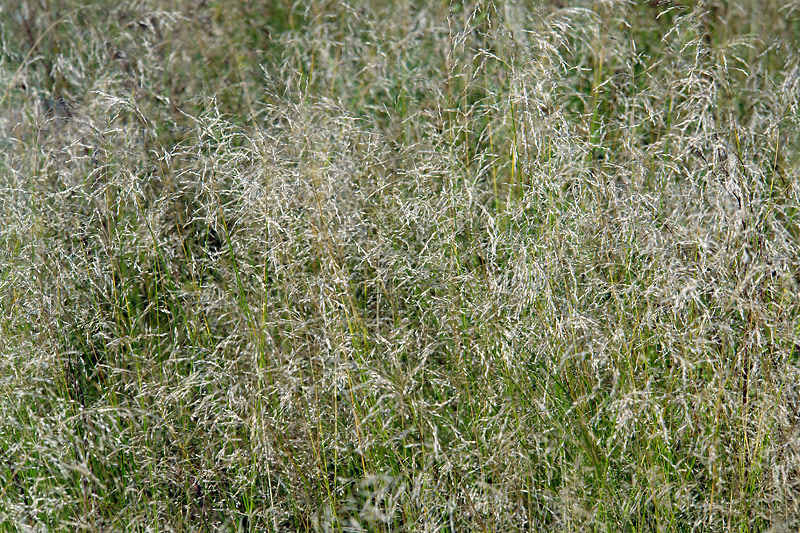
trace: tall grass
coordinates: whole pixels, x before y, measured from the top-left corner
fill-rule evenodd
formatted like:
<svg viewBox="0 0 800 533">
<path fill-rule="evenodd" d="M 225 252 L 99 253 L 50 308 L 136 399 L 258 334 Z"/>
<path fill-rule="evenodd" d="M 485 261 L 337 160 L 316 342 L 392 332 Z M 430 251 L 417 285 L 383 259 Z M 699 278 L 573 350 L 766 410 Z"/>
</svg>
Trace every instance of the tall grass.
<svg viewBox="0 0 800 533">
<path fill-rule="evenodd" d="M 800 130 L 800 7 L 794 1 L 606 2 L 253 2 L 249 1 L 25 2 L 0 6 L 0 357 L 0 526 L 2 530 L 504 531 L 541 530 L 792 531 L 800 527 Z"/>
</svg>

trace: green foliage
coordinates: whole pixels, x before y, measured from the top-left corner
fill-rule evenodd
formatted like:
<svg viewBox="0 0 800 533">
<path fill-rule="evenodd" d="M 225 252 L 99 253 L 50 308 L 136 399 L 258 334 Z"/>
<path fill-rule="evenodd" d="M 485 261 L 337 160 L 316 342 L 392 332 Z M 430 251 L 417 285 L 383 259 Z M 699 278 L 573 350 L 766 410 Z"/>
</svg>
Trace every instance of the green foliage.
<svg viewBox="0 0 800 533">
<path fill-rule="evenodd" d="M 0 11 L 0 294 L 0 530 L 225 530 L 254 531 L 793 530 L 800 526 L 800 293 L 798 22 L 796 2 L 648 1 L 568 2 L 341 2 L 144 0 L 139 2 L 24 2 Z"/>
</svg>

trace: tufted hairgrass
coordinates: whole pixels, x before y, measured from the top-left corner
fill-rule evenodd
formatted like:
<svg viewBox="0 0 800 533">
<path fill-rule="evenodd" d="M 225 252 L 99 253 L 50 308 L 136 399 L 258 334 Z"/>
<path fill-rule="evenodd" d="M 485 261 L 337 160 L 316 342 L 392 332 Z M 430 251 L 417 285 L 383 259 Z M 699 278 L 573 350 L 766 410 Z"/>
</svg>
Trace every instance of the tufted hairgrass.
<svg viewBox="0 0 800 533">
<path fill-rule="evenodd" d="M 42 2 L 0 5 L 0 515 L 1 531 L 580 531 L 796 531 L 800 525 L 800 130 L 800 9 L 794 1 L 415 2 L 233 1 Z"/>
</svg>

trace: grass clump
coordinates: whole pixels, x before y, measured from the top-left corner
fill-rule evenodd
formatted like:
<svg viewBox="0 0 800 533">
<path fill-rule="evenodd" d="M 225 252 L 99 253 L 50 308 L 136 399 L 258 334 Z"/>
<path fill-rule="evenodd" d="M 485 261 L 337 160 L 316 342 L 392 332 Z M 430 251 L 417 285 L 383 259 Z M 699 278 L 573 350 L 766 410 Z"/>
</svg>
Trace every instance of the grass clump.
<svg viewBox="0 0 800 533">
<path fill-rule="evenodd" d="M 144 2 L 23 2 L 17 11 L 0 7 L 0 129 L 0 386 L 0 530 L 510 531 L 527 530 L 794 530 L 800 526 L 800 270 L 797 6 L 792 2 L 392 2 Z"/>
</svg>

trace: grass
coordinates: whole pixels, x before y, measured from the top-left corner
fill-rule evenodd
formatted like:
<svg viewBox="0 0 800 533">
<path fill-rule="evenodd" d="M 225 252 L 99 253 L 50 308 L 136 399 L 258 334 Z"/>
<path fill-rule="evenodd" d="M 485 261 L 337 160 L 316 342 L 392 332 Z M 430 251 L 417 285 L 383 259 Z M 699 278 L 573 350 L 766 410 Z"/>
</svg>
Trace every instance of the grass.
<svg viewBox="0 0 800 533">
<path fill-rule="evenodd" d="M 794 531 L 800 527 L 800 252 L 798 6 L 790 1 L 427 2 L 145 1 L 135 3 L 57 1 L 0 7 L 0 355 L 0 530 L 263 531 Z"/>
</svg>

